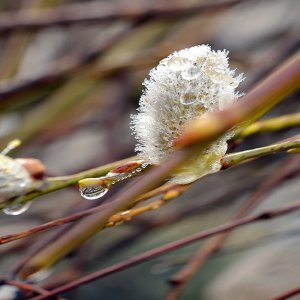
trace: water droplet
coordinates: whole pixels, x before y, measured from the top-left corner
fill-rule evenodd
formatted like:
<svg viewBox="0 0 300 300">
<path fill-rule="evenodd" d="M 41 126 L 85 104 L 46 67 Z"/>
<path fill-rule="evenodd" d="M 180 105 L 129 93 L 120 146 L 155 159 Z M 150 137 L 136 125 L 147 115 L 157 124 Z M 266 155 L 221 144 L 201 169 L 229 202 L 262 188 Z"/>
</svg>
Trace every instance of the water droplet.
<svg viewBox="0 0 300 300">
<path fill-rule="evenodd" d="M 188 105 L 193 104 L 196 102 L 197 98 L 196 94 L 191 90 L 188 90 L 180 96 L 180 103 L 184 105 Z"/>
<path fill-rule="evenodd" d="M 54 270 L 49 268 L 45 269 L 43 269 L 35 273 L 34 273 L 27 278 L 28 279 L 29 279 L 31 283 L 37 283 L 42 281 L 46 279 L 51 275 L 52 275 Z"/>
<path fill-rule="evenodd" d="M 230 81 L 230 86 L 234 88 L 238 87 L 239 83 L 239 80 L 235 79 L 232 79 L 231 83 Z"/>
<path fill-rule="evenodd" d="M 128 174 L 126 173 L 117 173 L 109 172 L 104 178 L 108 180 L 113 184 L 117 182 L 121 181 L 127 178 Z"/>
<path fill-rule="evenodd" d="M 105 187 L 101 186 L 92 186 L 90 187 L 83 187 L 79 189 L 81 196 L 88 200 L 95 200 L 102 197 L 107 193 L 109 189 Z"/>
<path fill-rule="evenodd" d="M 170 58 L 168 62 L 167 61 L 167 65 L 172 71 L 177 72 L 175 71 L 180 71 L 186 68 L 190 63 L 190 62 L 187 58 L 181 57 L 172 56 L 174 57 Z"/>
<path fill-rule="evenodd" d="M 221 83 L 225 81 L 225 83 L 227 79 L 225 75 L 224 74 L 224 73 L 213 70 L 208 71 L 207 73 L 209 77 L 212 81 L 213 82 L 217 84 Z"/>
<path fill-rule="evenodd" d="M 183 79 L 187 80 L 191 80 L 195 79 L 200 76 L 201 72 L 199 68 L 195 66 L 193 66 L 189 68 L 183 71 L 182 71 L 181 75 Z"/>
<path fill-rule="evenodd" d="M 31 205 L 31 202 L 29 202 L 22 204 L 23 203 L 19 203 L 13 204 L 3 209 L 3 213 L 7 214 L 8 215 L 19 215 L 23 213 L 28 210 L 28 209 Z"/>
</svg>

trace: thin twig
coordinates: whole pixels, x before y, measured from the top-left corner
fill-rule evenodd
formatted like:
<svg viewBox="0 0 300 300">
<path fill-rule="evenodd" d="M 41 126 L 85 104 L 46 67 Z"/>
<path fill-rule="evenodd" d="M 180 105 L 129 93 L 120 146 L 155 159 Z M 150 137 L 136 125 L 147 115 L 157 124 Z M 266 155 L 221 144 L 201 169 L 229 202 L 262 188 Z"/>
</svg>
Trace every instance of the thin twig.
<svg viewBox="0 0 300 300">
<path fill-rule="evenodd" d="M 100 211 L 105 209 L 111 205 L 110 203 L 100 205 L 102 206 L 92 208 L 64 217 L 48 222 L 14 234 L 5 235 L 0 237 L 0 244 L 4 244 L 20 239 L 31 236 L 35 234 L 43 232 L 61 225 L 69 223 L 80 220 L 84 217 Z M 171 194 L 177 197 L 185 190 L 188 188 L 188 185 L 184 186 L 173 184 L 167 184 L 148 193 L 139 198 L 133 203 L 128 207 L 128 209 L 137 204 L 141 202 L 149 199 L 162 193 L 166 194 L 163 199 L 170 196 Z M 131 214 L 128 210 L 124 212 L 121 212 L 114 215 L 109 219 L 105 227 L 111 227 L 124 221 L 128 219 Z M 151 206 L 155 206 L 152 203 Z M 127 215 L 124 213 L 127 212 Z M 135 214 L 135 212 L 132 213 Z"/>
<path fill-rule="evenodd" d="M 110 218 L 104 227 L 112 227 L 130 219 L 135 216 L 146 212 L 155 208 L 158 208 L 166 203 L 166 199 L 172 194 L 173 198 L 177 197 L 189 187 L 188 185 L 183 185 L 169 184 L 153 190 L 144 195 L 127 207 L 126 211 L 120 212 L 110 217 Z M 93 208 L 61 218 L 57 219 L 21 232 L 0 237 L 0 244 L 4 244 L 16 240 L 30 236 L 34 234 L 40 233 L 64 224 L 80 220 L 84 217 L 95 213 L 108 207 L 111 204 L 104 204 L 99 207 Z M 239 163 L 251 159 L 260 157 L 269 154 L 296 148 L 300 145 L 300 141 L 288 141 L 260 148 L 225 155 L 222 161 L 223 168 L 226 169 Z M 155 202 L 132 211 L 127 210 L 137 204 L 161 193 L 165 193 L 165 196 Z M 50 191 L 46 190 L 39 193 L 46 193 Z M 89 173 L 88 169 L 85 173 Z M 63 186 L 59 187 L 63 189 Z"/>
<path fill-rule="evenodd" d="M 215 253 L 216 253 L 227 239 L 232 232 L 228 231 L 210 240 L 203 246 L 196 253 L 186 265 L 177 273 L 171 277 L 170 282 L 173 286 L 165 299 L 169 300 L 173 300 L 177 299 L 181 292 L 191 279 L 199 270 L 208 259 Z M 300 156 L 296 156 L 285 160 L 281 167 L 279 167 L 279 172 L 272 174 L 272 176 L 266 179 L 233 216 L 230 221 L 236 220 L 246 216 L 251 211 L 264 199 L 265 195 L 269 193 L 276 186 L 283 183 L 286 179 L 300 170 Z"/>
<path fill-rule="evenodd" d="M 97 177 L 102 176 L 108 173 L 109 171 L 118 166 L 129 161 L 136 159 L 136 157 L 131 157 L 118 161 L 117 161 L 98 167 L 94 168 L 78 173 L 72 175 L 57 177 L 52 177 L 46 178 L 38 185 L 40 186 L 39 190 L 35 190 L 23 196 L 17 197 L 19 198 L 12 200 L 14 201 L 9 200 L 5 202 L 0 203 L 0 210 L 12 203 L 25 203 L 33 199 L 46 194 L 71 186 L 75 185 L 80 180 L 89 177 Z"/>
<path fill-rule="evenodd" d="M 48 297 L 62 293 L 78 287 L 79 286 L 98 279 L 131 267 L 177 249 L 188 245 L 194 242 L 205 239 L 212 236 L 247 225 L 252 223 L 266 221 L 294 212 L 300 209 L 300 201 L 285 207 L 264 212 L 257 215 L 230 222 L 216 227 L 215 228 L 203 231 L 179 240 L 151 250 L 130 258 L 122 262 L 113 265 L 102 270 L 98 271 L 74 281 L 73 281 L 51 291 L 46 295 L 42 295 L 32 298 L 32 300 L 42 300 Z"/>
<path fill-rule="evenodd" d="M 98 1 L 87 3 L 61 6 L 57 8 L 49 10 L 25 10 L 14 13 L 2 13 L 0 16 L 0 33 L 5 33 L 14 30 L 34 30 L 52 26 L 64 26 L 82 23 L 109 22 L 117 20 L 135 20 L 146 17 L 165 18 L 184 17 L 196 14 L 201 12 L 216 11 L 214 10 L 230 7 L 243 1 L 241 0 L 230 0 L 222 2 L 218 1 L 211 3 L 199 3 L 192 5 L 172 4 L 174 5 L 164 5 L 159 3 L 145 6 L 135 4 L 129 5 L 114 6 L 113 9 L 103 9 L 103 5 L 99 5 Z"/>
<path fill-rule="evenodd" d="M 15 280 L 9 279 L 3 279 L 2 281 L 1 279 L 1 284 L 4 284 L 13 286 L 25 291 L 42 295 L 47 295 L 48 293 L 48 291 L 42 288 L 35 285 L 27 284 L 29 283 L 20 282 Z M 58 300 L 64 300 L 63 298 L 59 297 L 54 297 Z"/>
<path fill-rule="evenodd" d="M 300 294 L 300 287 L 297 287 L 297 288 L 290 291 L 284 293 L 274 298 L 271 299 L 273 300 L 283 300 L 288 299 L 295 296 Z"/>
<path fill-rule="evenodd" d="M 228 154 L 222 158 L 222 164 L 224 168 L 235 165 L 247 160 L 254 158 L 261 157 L 267 155 L 271 153 L 276 153 L 290 150 L 291 149 L 296 149 L 300 147 L 300 139 L 294 140 L 293 141 L 291 137 L 291 140 L 279 143 L 274 144 L 267 146 L 249 150 L 244 151 L 237 153 Z"/>
<path fill-rule="evenodd" d="M 290 127 L 299 126 L 300 126 L 300 113 L 293 113 L 295 114 L 290 114 L 256 122 L 250 125 L 240 132 L 236 134 L 234 138 L 244 138 L 249 136 L 252 135 L 260 133 L 271 132 L 285 129 Z"/>
<path fill-rule="evenodd" d="M 241 122 L 259 117 L 283 99 L 285 96 L 298 88 L 300 84 L 300 52 L 289 60 L 245 96 L 235 105 L 223 111 L 217 111 L 208 114 L 206 118 L 197 119 L 185 130 L 176 143 L 178 147 L 182 149 L 174 153 L 161 165 L 152 169 L 144 176 L 132 183 L 133 184 L 116 194 L 110 207 L 100 212 L 98 212 L 86 218 L 70 230 L 61 238 L 57 240 L 32 258 L 20 272 L 20 276 L 26 277 L 42 269 L 50 266 L 71 251 L 79 246 L 103 228 L 109 218 L 116 213 L 125 210 L 128 205 L 142 194 L 160 185 L 170 173 L 184 163 L 186 159 L 205 148 L 209 144 L 237 124 Z"/>
<path fill-rule="evenodd" d="M 80 180 L 89 177 L 98 177 L 106 174 L 114 168 L 122 165 L 122 164 L 130 161 L 136 159 L 136 157 L 129 157 L 129 158 L 111 163 L 106 165 L 91 169 L 75 174 L 69 176 L 48 178 L 42 182 L 37 184 L 39 188 L 23 196 L 18 197 L 15 199 L 0 203 L 0 210 L 12 204 L 19 203 L 26 203 L 40 196 L 74 185 Z M 298 135 L 294 138 L 291 138 L 285 141 L 280 142 L 267 146 L 235 153 L 225 155 L 221 160 L 222 168 L 225 169 L 245 161 L 271 154 L 289 150 L 291 149 L 294 151 L 300 147 L 300 140 L 298 140 Z"/>
<path fill-rule="evenodd" d="M 117 32 L 103 41 L 99 46 L 89 50 L 81 57 L 74 57 L 70 59 L 70 55 L 62 58 L 51 67 L 48 73 L 24 80 L 6 82 L 5 85 L 1 86 L 0 93 L 0 103 L 2 108 L 12 103 L 11 102 L 10 96 L 22 94 L 26 91 L 35 87 L 42 87 L 61 82 L 62 81 L 77 73 L 89 64 L 93 62 L 101 56 L 117 42 L 118 42 L 132 31 L 132 29 L 143 22 L 143 20 L 139 20 L 139 21 L 125 25 Z"/>
</svg>

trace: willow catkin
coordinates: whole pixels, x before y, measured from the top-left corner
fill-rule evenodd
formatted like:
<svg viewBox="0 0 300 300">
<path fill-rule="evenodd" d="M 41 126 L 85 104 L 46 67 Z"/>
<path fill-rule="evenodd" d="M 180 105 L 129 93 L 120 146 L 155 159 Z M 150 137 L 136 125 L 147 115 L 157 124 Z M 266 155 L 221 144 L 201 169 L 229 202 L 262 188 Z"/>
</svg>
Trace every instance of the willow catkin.
<svg viewBox="0 0 300 300">
<path fill-rule="evenodd" d="M 214 51 L 207 45 L 200 45 L 178 51 L 161 60 L 158 66 L 150 71 L 150 78 L 144 81 L 145 89 L 139 103 L 138 113 L 132 116 L 132 130 L 137 141 L 136 150 L 138 156 L 147 163 L 155 165 L 160 164 L 166 156 L 175 151 L 174 142 L 190 121 L 197 117 L 204 118 L 208 112 L 224 109 L 237 100 L 240 95 L 235 89 L 243 79 L 242 75 L 235 76 L 235 71 L 229 68 L 227 51 Z M 190 158 L 182 167 L 173 174 L 172 182 L 183 184 L 189 183 L 206 174 L 218 171 L 221 167 L 220 160 L 227 151 L 227 141 L 233 134 L 229 132 L 214 142 L 211 146 Z"/>
</svg>

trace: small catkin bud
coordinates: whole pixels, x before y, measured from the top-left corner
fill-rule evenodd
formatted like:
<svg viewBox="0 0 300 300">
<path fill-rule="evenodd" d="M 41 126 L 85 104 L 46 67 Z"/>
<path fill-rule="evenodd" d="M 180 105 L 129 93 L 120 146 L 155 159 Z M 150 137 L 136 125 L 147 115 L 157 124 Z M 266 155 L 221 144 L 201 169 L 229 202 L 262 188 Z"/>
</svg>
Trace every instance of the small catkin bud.
<svg viewBox="0 0 300 300">
<path fill-rule="evenodd" d="M 155 165 L 159 164 L 171 153 L 175 151 L 174 142 L 179 136 L 185 127 L 196 117 L 204 117 L 208 112 L 221 110 L 232 104 L 241 95 L 234 90 L 243 79 L 242 75 L 235 76 L 235 71 L 229 68 L 227 51 L 214 51 L 207 45 L 200 45 L 178 51 L 161 60 L 158 66 L 150 71 L 150 78 L 144 81 L 145 89 L 139 103 L 138 113 L 132 116 L 132 130 L 137 140 L 136 151 L 138 156 L 147 163 Z M 218 171 L 221 167 L 220 161 L 227 150 L 227 141 L 233 133 L 227 133 L 216 141 L 208 148 L 192 157 L 179 169 L 173 175 L 172 181 L 177 183 L 184 184 L 192 182 L 206 174 Z"/>
<path fill-rule="evenodd" d="M 16 160 L 4 155 L 0 154 L 0 203 L 1 203 L 10 198 L 25 194 L 31 187 L 33 183 L 33 180 L 29 172 Z"/>
</svg>

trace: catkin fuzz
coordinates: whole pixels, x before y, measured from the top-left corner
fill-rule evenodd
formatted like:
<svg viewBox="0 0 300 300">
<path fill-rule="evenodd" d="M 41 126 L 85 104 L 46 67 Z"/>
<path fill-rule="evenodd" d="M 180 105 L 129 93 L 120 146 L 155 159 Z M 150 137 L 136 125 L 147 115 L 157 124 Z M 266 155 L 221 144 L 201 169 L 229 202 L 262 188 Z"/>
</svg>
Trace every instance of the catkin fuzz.
<svg viewBox="0 0 300 300">
<path fill-rule="evenodd" d="M 192 119 L 197 117 L 204 118 L 208 112 L 224 109 L 237 100 L 240 95 L 235 89 L 243 79 L 242 75 L 235 75 L 235 71 L 229 68 L 227 51 L 214 51 L 207 45 L 200 45 L 174 52 L 166 58 L 160 61 L 159 65 L 150 71 L 150 78 L 145 80 L 143 84 L 145 88 L 139 103 L 138 113 L 132 116 L 131 122 L 133 133 L 137 141 L 136 150 L 138 156 L 147 163 L 155 165 L 159 164 L 171 153 L 175 151 L 173 143 Z M 229 132 L 214 142 L 211 146 L 190 158 L 185 164 L 173 174 L 172 181 L 177 183 L 184 184 L 192 182 L 206 174 L 218 171 L 221 166 L 220 161 L 227 150 L 227 140 L 233 135 Z"/>
</svg>

